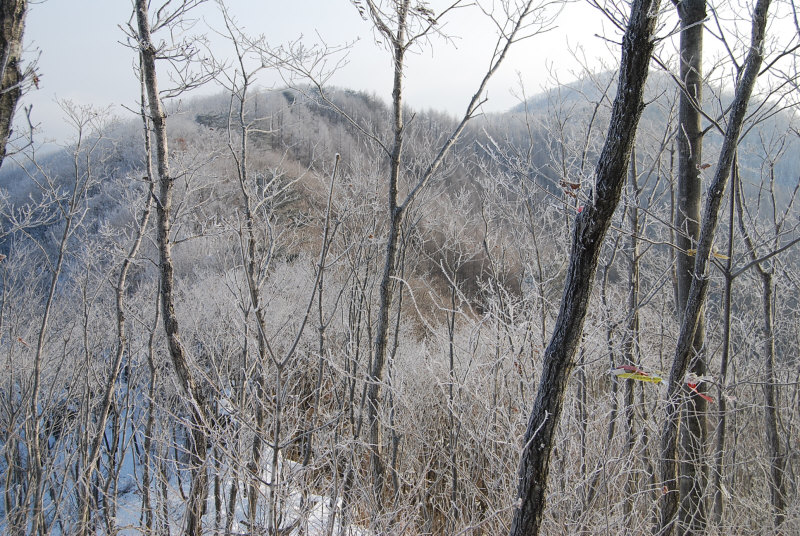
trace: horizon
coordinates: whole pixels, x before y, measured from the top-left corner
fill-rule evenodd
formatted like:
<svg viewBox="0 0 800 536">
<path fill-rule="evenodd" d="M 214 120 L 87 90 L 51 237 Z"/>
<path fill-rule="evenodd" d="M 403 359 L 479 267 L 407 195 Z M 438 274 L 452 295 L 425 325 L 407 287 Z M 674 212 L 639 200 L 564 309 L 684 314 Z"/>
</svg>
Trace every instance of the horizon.
<svg viewBox="0 0 800 536">
<path fill-rule="evenodd" d="M 24 39 L 27 61 L 41 53 L 39 63 L 40 89 L 24 95 L 20 106 L 33 105 L 33 118 L 48 139 L 59 142 L 69 138 L 69 128 L 63 124 L 56 100 L 70 100 L 78 104 L 91 103 L 100 107 L 110 106 L 116 115 L 125 115 L 125 107 L 136 107 L 140 87 L 133 71 L 133 53 L 120 42 L 126 37 L 118 25 L 125 25 L 131 8 L 118 2 L 52 0 L 46 3 L 30 5 Z M 242 22 L 242 30 L 255 35 L 268 34 L 272 45 L 286 44 L 299 39 L 336 46 L 351 43 L 345 63 L 331 79 L 332 85 L 372 92 L 386 100 L 391 92 L 391 67 L 386 52 L 375 44 L 371 28 L 347 1 L 301 0 L 289 6 L 279 3 L 264 4 L 255 0 L 232 0 L 226 3 L 232 15 Z M 616 49 L 608 50 L 607 42 L 594 34 L 607 34 L 609 24 L 598 10 L 580 2 L 565 6 L 554 29 L 518 43 L 487 89 L 484 110 L 494 112 L 508 109 L 520 102 L 520 83 L 528 94 L 536 94 L 540 89 L 578 78 L 569 72 L 580 69 L 581 60 L 598 66 L 599 58 L 613 58 Z M 443 27 L 454 37 L 447 43 L 438 37 L 411 55 L 405 83 L 405 103 L 416 109 L 432 109 L 460 116 L 482 73 L 483 57 L 487 62 L 494 42 L 493 31 L 482 14 L 471 8 L 458 10 Z M 209 36 L 214 53 L 229 57 L 228 48 L 213 31 L 222 27 L 219 9 L 214 2 L 205 2 L 196 12 L 195 32 Z M 280 75 L 273 72 L 261 72 L 258 83 L 267 88 L 281 83 Z M 212 84 L 191 93 L 197 95 L 216 93 L 221 86 Z M 569 47 L 584 55 L 579 59 L 570 56 Z M 93 17 L 75 16 L 90 11 Z M 587 57 L 587 48 L 597 57 Z M 586 46 L 599 41 L 603 46 Z"/>
<path fill-rule="evenodd" d="M 94 0 L 54 0 L 30 6 L 24 38 L 26 62 L 38 57 L 39 89 L 24 94 L 17 110 L 33 105 L 32 120 L 40 129 L 37 136 L 49 147 L 70 141 L 73 133 L 59 107 L 58 100 L 110 109 L 112 115 L 122 118 L 138 107 L 139 84 L 133 69 L 134 53 L 123 44 L 125 35 L 121 28 L 130 19 L 131 9 L 122 2 L 98 2 Z M 585 2 L 567 2 L 552 29 L 518 43 L 488 87 L 482 112 L 507 112 L 528 99 L 562 85 L 576 82 L 587 73 L 615 69 L 618 45 L 613 41 L 618 31 L 598 9 Z M 389 103 L 391 90 L 391 67 L 386 51 L 376 44 L 370 25 L 361 19 L 348 0 L 299 0 L 291 4 L 253 0 L 230 0 L 225 4 L 244 32 L 255 36 L 267 34 L 273 47 L 303 39 L 311 45 L 327 43 L 331 48 L 350 42 L 347 55 L 333 58 L 344 63 L 329 80 L 332 86 L 367 92 Z M 442 27 L 452 39 L 432 39 L 421 52 L 412 50 L 404 86 L 404 103 L 415 110 L 434 110 L 459 117 L 483 73 L 480 58 L 488 59 L 494 38 L 485 16 L 473 8 L 458 9 Z M 194 33 L 208 36 L 210 52 L 230 60 L 230 46 L 217 33 L 223 26 L 217 2 L 205 1 L 195 11 Z M 255 84 L 262 87 L 282 87 L 286 82 L 274 69 L 260 72 Z M 222 87 L 213 81 L 187 94 L 184 98 L 216 94 Z M 661 31 L 672 35 L 673 9 L 666 9 Z M 713 58 L 722 54 L 720 45 L 709 38 L 708 53 Z M 22 112 L 15 122 L 16 132 L 25 131 Z M 718 76 L 730 79 L 731 73 L 723 68 Z M 791 20 L 778 20 L 775 24 L 791 26 Z M 651 72 L 663 71 L 654 61 Z M 788 31 L 781 25 L 775 35 Z M 432 2 L 435 10 L 442 2 Z M 89 11 L 93 17 L 79 16 Z"/>
</svg>

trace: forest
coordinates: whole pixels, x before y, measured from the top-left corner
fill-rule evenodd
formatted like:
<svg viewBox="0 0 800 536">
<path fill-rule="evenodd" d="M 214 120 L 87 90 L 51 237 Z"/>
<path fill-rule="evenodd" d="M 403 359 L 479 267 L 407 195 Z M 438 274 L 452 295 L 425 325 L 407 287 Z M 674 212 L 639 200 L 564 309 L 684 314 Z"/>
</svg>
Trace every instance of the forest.
<svg viewBox="0 0 800 536">
<path fill-rule="evenodd" d="M 46 150 L 32 110 L 19 99 L 40 85 L 36 62 L 22 57 L 28 0 L 0 0 L 0 532 L 10 535 L 501 535 L 800 535 L 800 157 L 800 25 L 793 0 L 583 0 L 608 22 L 606 39 L 618 54 L 614 65 L 585 65 L 576 80 L 521 94 L 519 105 L 503 112 L 484 112 L 487 86 L 514 47 L 563 23 L 564 0 L 341 0 L 344 9 L 369 24 L 391 67 L 391 94 L 385 96 L 328 83 L 347 49 L 298 41 L 277 44 L 244 31 L 224 0 L 130 0 L 130 19 L 119 22 L 121 41 L 136 53 L 139 104 L 119 118 L 87 103 L 60 101 L 73 137 L 56 151 Z M 444 32 L 458 31 L 446 21 L 460 8 L 490 19 L 497 33 L 494 50 L 460 115 L 412 108 L 404 101 L 408 59 Z M 213 32 L 230 44 L 230 58 L 206 53 L 203 32 Z M 221 27 L 197 25 L 196 10 L 211 7 L 221 15 Z M 268 73 L 279 73 L 282 85 L 261 85 Z"/>
</svg>

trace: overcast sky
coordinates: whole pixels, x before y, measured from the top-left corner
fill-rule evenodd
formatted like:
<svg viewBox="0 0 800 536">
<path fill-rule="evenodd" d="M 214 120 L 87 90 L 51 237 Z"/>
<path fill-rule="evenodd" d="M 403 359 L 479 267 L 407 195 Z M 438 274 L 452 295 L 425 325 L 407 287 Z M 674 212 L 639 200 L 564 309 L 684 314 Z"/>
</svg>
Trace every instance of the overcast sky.
<svg viewBox="0 0 800 536">
<path fill-rule="evenodd" d="M 47 0 L 30 6 L 25 36 L 28 57 L 39 54 L 40 89 L 25 97 L 25 104 L 34 104 L 33 116 L 47 137 L 61 140 L 69 135 L 56 103 L 56 99 L 68 99 L 76 103 L 111 106 L 114 114 L 125 118 L 129 113 L 122 106 L 135 107 L 138 85 L 133 72 L 134 53 L 124 45 L 125 35 L 120 26 L 127 25 L 131 12 L 131 0 Z M 228 0 L 226 5 L 245 31 L 252 35 L 265 35 L 271 44 L 276 45 L 303 37 L 311 42 L 322 39 L 330 45 L 353 43 L 346 66 L 331 80 L 335 85 L 374 92 L 388 101 L 391 88 L 391 67 L 386 51 L 377 44 L 372 30 L 348 0 Z M 425 49 L 411 57 L 406 74 L 406 102 L 414 108 L 432 108 L 455 114 L 462 112 L 488 63 L 496 36 L 488 19 L 475 8 L 465 8 L 454 14 L 444 29 L 454 39 L 450 42 L 437 38 Z M 598 57 L 615 57 L 618 51 L 609 52 L 607 42 L 596 35 L 615 36 L 602 14 L 581 2 L 567 7 L 554 30 L 519 43 L 489 89 L 486 111 L 506 110 L 518 102 L 520 79 L 529 95 L 554 84 L 549 71 L 556 71 L 563 81 L 573 80 L 578 64 L 569 51 L 581 45 L 590 63 Z M 222 28 L 218 6 L 210 0 L 194 13 L 200 19 L 193 31 L 213 35 L 209 28 Z M 281 85 L 276 76 L 264 72 L 259 81 L 263 86 Z M 213 49 L 218 56 L 225 56 L 228 52 L 221 39 L 215 38 Z M 217 85 L 200 90 L 205 93 L 221 91 Z M 434 10 L 445 2 L 430 1 Z"/>
</svg>

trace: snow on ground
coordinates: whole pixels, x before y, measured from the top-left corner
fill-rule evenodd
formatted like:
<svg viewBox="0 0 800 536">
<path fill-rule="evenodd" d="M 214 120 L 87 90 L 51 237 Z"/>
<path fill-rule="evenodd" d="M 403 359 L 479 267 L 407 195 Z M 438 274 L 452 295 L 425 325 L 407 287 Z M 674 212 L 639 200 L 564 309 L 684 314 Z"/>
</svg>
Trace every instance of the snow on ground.
<svg viewBox="0 0 800 536">
<path fill-rule="evenodd" d="M 303 493 L 299 490 L 289 490 L 287 497 L 280 502 L 284 520 L 281 527 L 287 531 L 282 536 L 323 536 L 343 534 L 347 536 L 368 536 L 368 532 L 363 528 L 350 525 L 342 533 L 341 516 L 341 498 L 335 505 L 331 505 L 331 498 L 318 495 L 306 495 L 308 506 L 304 507 Z M 141 510 L 141 495 L 138 489 L 119 498 L 117 521 L 121 536 L 137 536 L 141 534 L 140 525 L 143 518 Z M 185 489 L 179 490 L 177 476 L 173 474 L 168 483 L 168 495 L 171 499 L 169 506 L 169 517 L 172 524 L 171 533 L 180 533 L 185 507 L 182 497 L 187 496 L 189 484 L 187 474 L 180 480 Z M 248 526 L 245 505 L 247 495 L 245 485 L 239 481 L 239 490 L 232 528 L 232 535 L 248 535 L 262 533 L 259 531 L 252 532 Z M 221 527 L 216 527 L 213 494 L 211 489 L 207 500 L 208 510 L 203 519 L 204 532 L 210 533 L 225 532 L 225 512 L 221 516 Z M 268 490 L 266 485 L 262 485 L 261 505 L 267 502 Z M 223 487 L 225 500 L 229 495 L 232 480 L 227 480 Z M 287 467 L 293 472 L 301 467 L 296 462 L 288 462 Z M 260 511 L 258 517 L 261 521 L 266 519 L 266 512 Z M 209 481 L 213 487 L 213 473 Z M 270 475 L 269 465 L 265 474 Z"/>
</svg>

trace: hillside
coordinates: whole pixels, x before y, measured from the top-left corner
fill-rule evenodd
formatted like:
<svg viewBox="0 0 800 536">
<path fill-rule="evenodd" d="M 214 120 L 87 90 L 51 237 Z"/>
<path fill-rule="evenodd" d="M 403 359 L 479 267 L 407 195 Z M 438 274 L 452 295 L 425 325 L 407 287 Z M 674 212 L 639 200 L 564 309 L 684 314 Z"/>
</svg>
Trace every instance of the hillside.
<svg viewBox="0 0 800 536">
<path fill-rule="evenodd" d="M 375 505 L 367 421 L 382 270 L 389 230 L 386 201 L 392 110 L 376 96 L 345 89 L 329 89 L 325 99 L 309 87 L 260 91 L 248 100 L 239 122 L 229 94 L 185 100 L 168 111 L 169 159 L 175 191 L 172 226 L 177 318 L 207 419 L 193 428 L 194 404 L 181 392 L 159 315 L 159 255 L 154 223 L 160 200 L 150 184 L 141 120 L 87 121 L 81 142 L 43 159 L 6 161 L 0 174 L 2 205 L 0 335 L 5 356 L 0 377 L 0 470 L 5 476 L 2 526 L 9 534 L 30 500 L 29 415 L 34 377 L 39 381 L 46 520 L 52 534 L 74 534 L 83 490 L 90 489 L 93 531 L 131 534 L 179 527 L 197 471 L 208 475 L 205 525 L 220 534 L 378 533 L 387 526 L 406 534 L 502 534 L 514 503 L 520 444 L 563 288 L 574 217 L 592 196 L 593 172 L 608 122 L 613 83 L 604 75 L 532 97 L 521 108 L 475 118 L 425 189 L 409 206 L 402 228 L 390 320 L 385 398 L 378 412 L 387 467 L 383 504 Z M 552 533 L 622 533 L 640 511 L 632 532 L 641 532 L 660 493 L 656 479 L 664 383 L 620 379 L 611 371 L 630 360 L 652 380 L 667 376 L 679 327 L 673 286 L 675 246 L 673 175 L 674 87 L 656 75 L 636 142 L 635 183 L 627 188 L 606 243 L 552 464 L 546 524 Z M 729 400 L 734 429 L 720 449 L 730 507 L 721 532 L 756 534 L 770 523 L 763 443 L 760 286 L 752 268 L 735 280 L 729 323 L 732 368 L 721 378 L 724 273 L 750 264 L 751 252 L 735 225 L 732 264 L 727 266 L 728 225 L 718 233 L 707 311 L 710 397 Z M 777 113 L 754 127 L 739 150 L 746 205 L 741 216 L 762 258 L 797 238 L 798 215 L 792 204 L 799 166 L 796 136 L 782 137 L 795 118 Z M 764 262 L 775 279 L 777 407 L 786 438 L 786 474 L 800 470 L 797 453 L 798 255 L 790 248 Z M 457 123 L 446 114 L 407 110 L 400 194 L 411 191 Z M 633 257 L 639 265 L 640 301 L 629 303 Z M 192 461 L 200 436 L 209 455 L 200 470 Z M 800 513 L 793 501 L 784 528 L 800 530 Z M 98 470 L 83 475 L 93 444 L 99 453 Z M 705 152 L 713 163 L 720 139 L 710 131 Z M 631 228 L 629 215 L 639 210 L 638 227 Z"/>
</svg>

